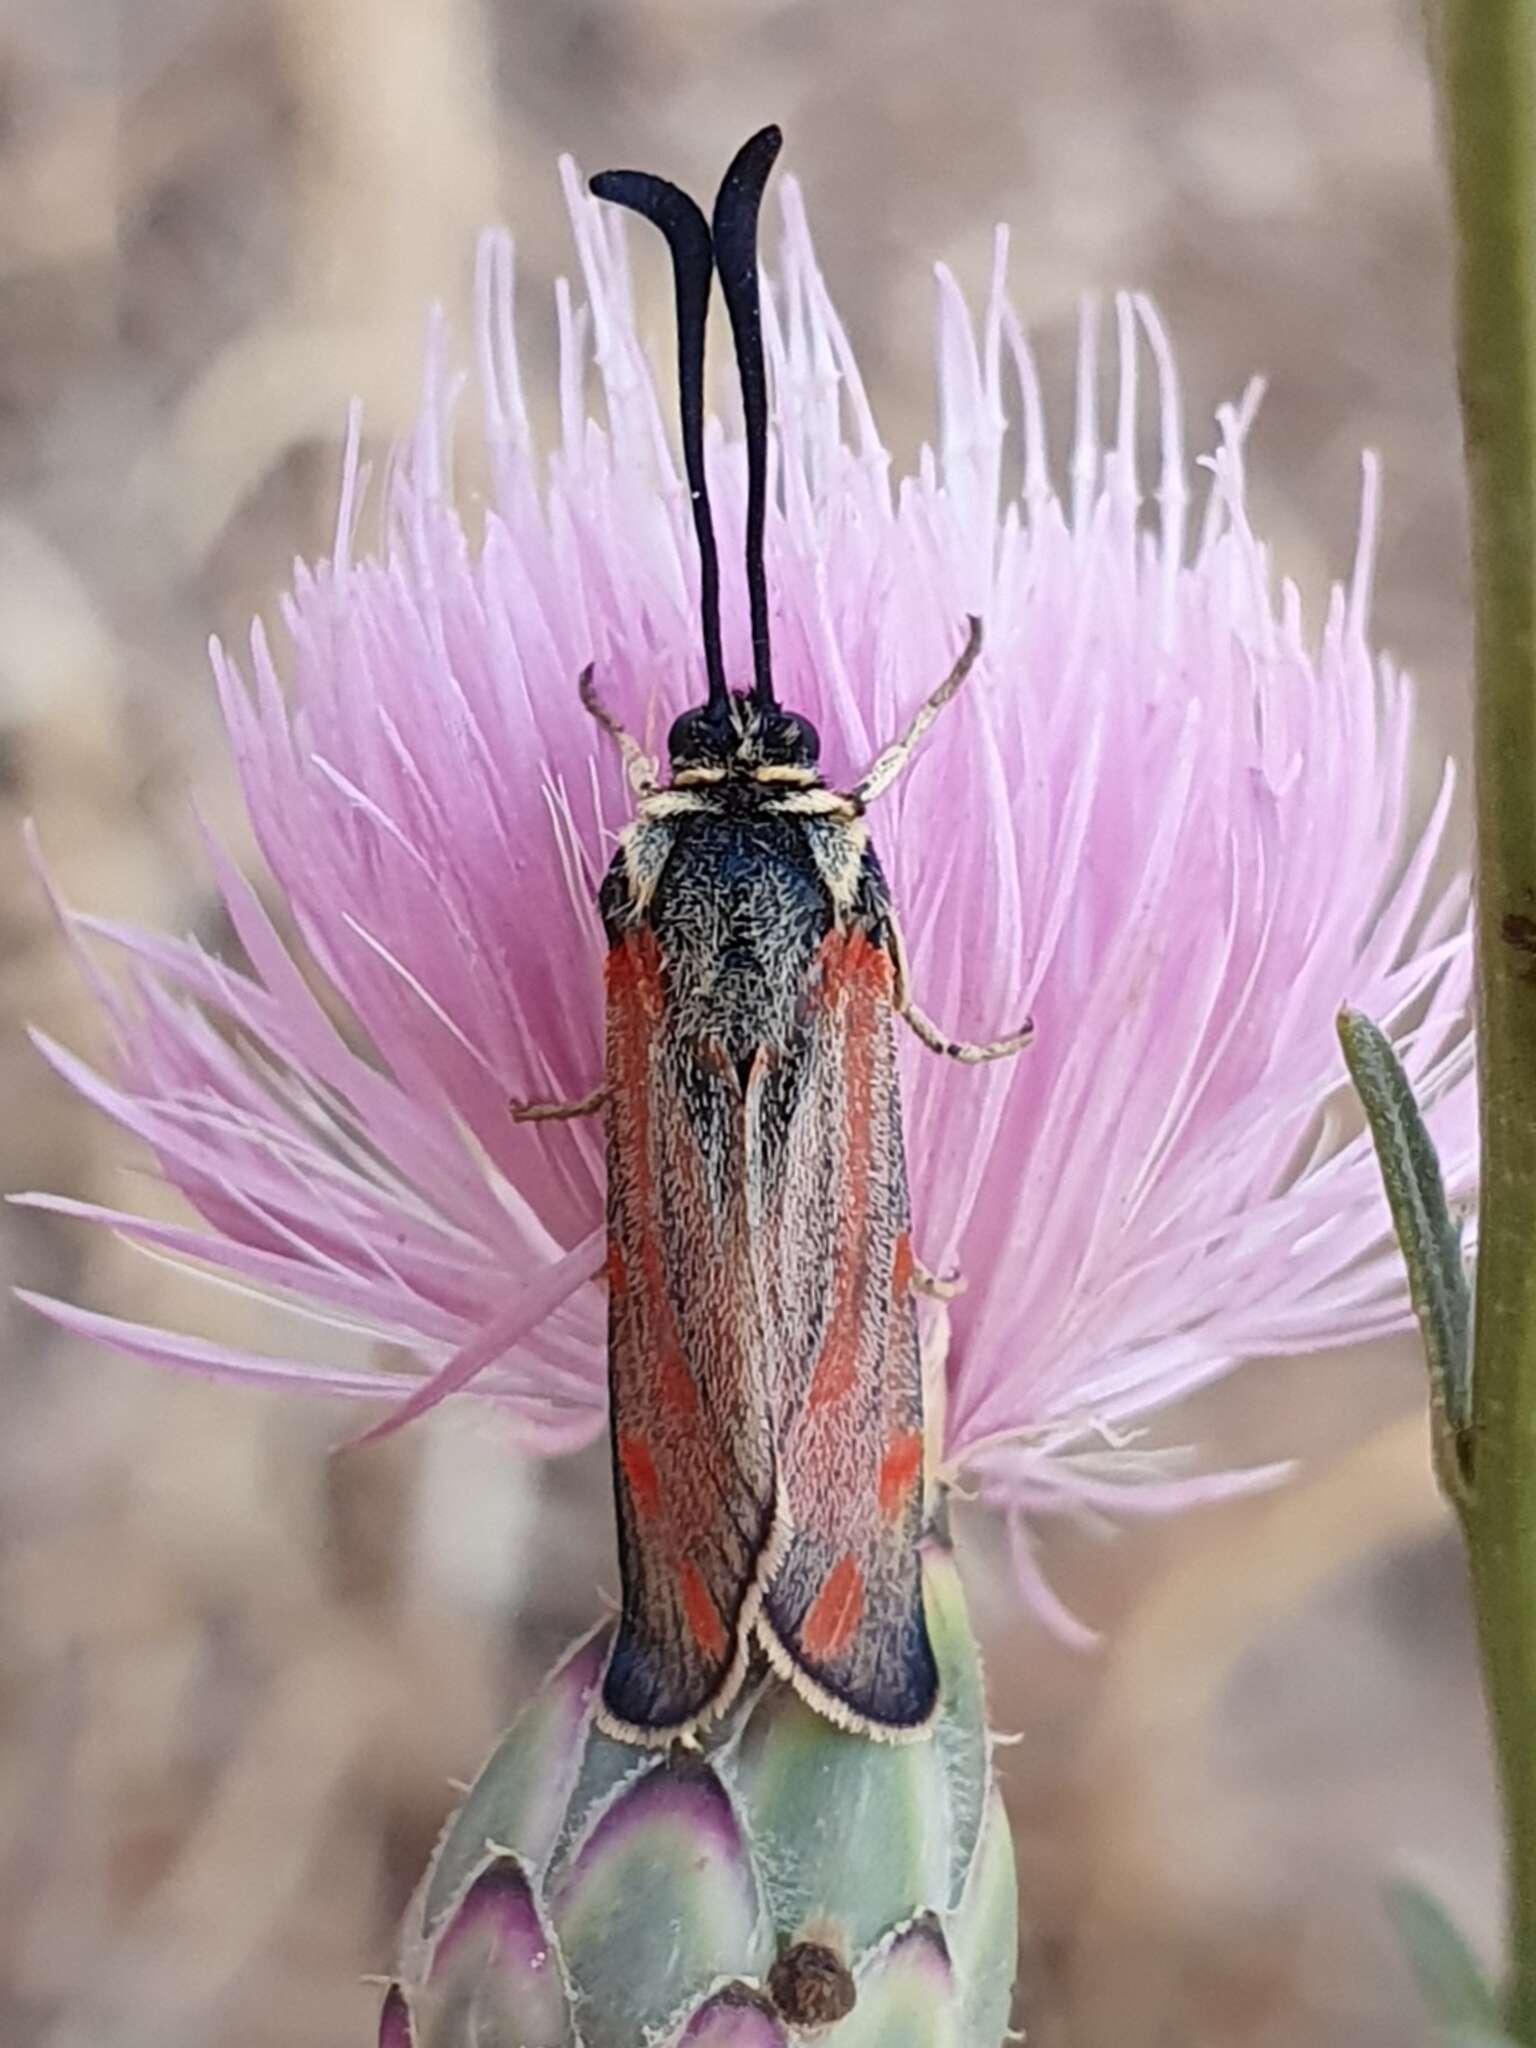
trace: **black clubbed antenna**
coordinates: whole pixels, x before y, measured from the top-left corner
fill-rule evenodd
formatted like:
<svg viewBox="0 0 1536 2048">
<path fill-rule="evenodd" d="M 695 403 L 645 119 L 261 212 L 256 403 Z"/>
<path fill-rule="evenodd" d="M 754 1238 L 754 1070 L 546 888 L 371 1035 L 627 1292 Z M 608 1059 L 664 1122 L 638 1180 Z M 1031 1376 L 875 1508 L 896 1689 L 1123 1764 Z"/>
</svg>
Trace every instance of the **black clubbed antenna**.
<svg viewBox="0 0 1536 2048">
<path fill-rule="evenodd" d="M 732 327 L 742 392 L 748 462 L 748 495 L 745 557 L 750 609 L 754 668 L 754 699 L 760 709 L 777 708 L 773 687 L 767 593 L 763 553 L 767 481 L 767 383 L 762 335 L 756 228 L 764 189 L 783 140 L 779 127 L 769 125 L 750 138 L 740 149 L 726 172 L 715 203 L 713 217 L 714 251 Z"/>
<path fill-rule="evenodd" d="M 721 641 L 718 557 L 705 476 L 703 388 L 706 324 L 714 260 L 709 226 L 695 200 L 670 182 L 642 171 L 613 170 L 592 177 L 589 188 L 597 197 L 628 207 L 655 225 L 667 239 L 674 271 L 681 436 L 700 557 L 700 610 L 708 689 L 706 712 L 723 720 L 729 708 Z"/>
</svg>

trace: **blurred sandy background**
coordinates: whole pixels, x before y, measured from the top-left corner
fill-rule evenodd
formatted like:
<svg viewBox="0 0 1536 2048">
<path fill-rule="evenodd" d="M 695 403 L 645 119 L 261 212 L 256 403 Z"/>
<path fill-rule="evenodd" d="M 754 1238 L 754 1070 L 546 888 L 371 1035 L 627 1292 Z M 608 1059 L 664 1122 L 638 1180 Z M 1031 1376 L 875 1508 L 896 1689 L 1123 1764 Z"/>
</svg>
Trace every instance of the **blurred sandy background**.
<svg viewBox="0 0 1536 2048">
<path fill-rule="evenodd" d="M 18 1033 L 29 1017 L 89 1052 L 97 1033 L 21 863 L 16 826 L 31 812 L 71 896 L 103 910 L 218 937 L 189 821 L 189 792 L 242 844 L 201 646 L 274 602 L 292 555 L 327 545 L 344 400 L 358 390 L 383 437 L 408 423 L 428 297 L 463 308 L 476 226 L 504 219 L 518 232 L 529 379 L 548 377 L 553 277 L 571 262 L 553 158 L 648 163 L 703 188 L 749 128 L 779 118 L 892 447 L 908 455 L 928 428 L 931 260 L 945 257 L 979 290 L 995 219 L 1015 224 L 1014 286 L 1062 406 L 1076 295 L 1125 282 L 1157 293 L 1179 346 L 1193 431 L 1257 369 L 1273 378 L 1252 462 L 1258 518 L 1310 592 L 1349 560 L 1360 444 L 1382 449 L 1388 485 L 1377 631 L 1423 679 L 1427 751 L 1463 743 L 1465 614 L 1442 225 L 1412 0 L 1072 0 L 506 0 L 6 0 L 0 11 L 0 984 L 0 1183 L 110 1198 L 130 1161 L 42 1070 Z M 609 1578 L 600 1462 L 527 1474 L 454 1419 L 337 1467 L 324 1457 L 341 1418 L 304 1402 L 182 1385 L 63 1343 L 7 1308 L 0 1443 L 0 2042 L 25 2048 L 339 2048 L 368 2041 L 393 1925 L 450 1793 Z M 1092 1661 L 1058 1650 L 1017 1612 L 979 1545 L 976 1577 L 1001 1722 L 1026 1732 L 1009 1756 L 1027 1926 L 1020 2016 L 1039 2048 L 1410 2046 L 1429 2037 L 1378 1906 L 1379 1881 L 1403 1868 L 1431 1878 L 1485 1943 L 1493 1927 L 1493 1838 L 1459 1559 L 1428 1479 L 1415 1361 L 1406 1348 L 1253 1369 L 1174 1423 L 1221 1458 L 1306 1457 L 1290 1494 L 1105 1544 L 1060 1531 L 1047 1560 L 1107 1645 Z M 0 1219 L 2 1277 L 257 1342 L 260 1309 L 197 1300 L 145 1261 L 13 1210 Z"/>
</svg>

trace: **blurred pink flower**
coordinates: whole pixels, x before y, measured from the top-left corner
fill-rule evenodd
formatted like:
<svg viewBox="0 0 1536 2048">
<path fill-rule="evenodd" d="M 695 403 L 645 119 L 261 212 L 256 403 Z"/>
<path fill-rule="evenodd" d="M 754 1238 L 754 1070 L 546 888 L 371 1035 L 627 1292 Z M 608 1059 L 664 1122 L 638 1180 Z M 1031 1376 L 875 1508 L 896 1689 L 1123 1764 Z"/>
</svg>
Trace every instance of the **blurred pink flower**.
<svg viewBox="0 0 1536 2048">
<path fill-rule="evenodd" d="M 1449 767 L 1426 823 L 1410 822 L 1411 692 L 1365 641 L 1377 484 L 1367 463 L 1358 560 L 1315 639 L 1247 524 L 1241 450 L 1257 393 L 1223 414 L 1192 544 L 1179 391 L 1165 333 L 1145 300 L 1117 301 L 1118 405 L 1107 435 L 1096 418 L 1098 324 L 1083 321 L 1069 492 L 1057 495 L 1035 369 L 998 267 L 978 331 L 951 276 L 938 274 L 939 443 L 898 483 L 814 257 L 796 189 L 784 186 L 784 246 L 768 313 L 777 495 L 767 540 L 780 699 L 815 719 L 830 781 L 853 777 L 950 666 L 969 611 L 985 618 L 983 660 L 873 824 L 905 924 L 917 998 L 955 1034 L 985 1037 L 1032 1013 L 1037 1044 L 1019 1060 L 965 1071 L 900 1041 L 917 1242 L 925 1264 L 962 1270 L 969 1287 L 929 1328 L 947 1358 L 947 1460 L 1014 1521 L 1028 1574 L 1027 1515 L 1061 1509 L 1169 1509 L 1228 1487 L 1126 1446 L 1138 1419 L 1251 1356 L 1343 1345 L 1405 1326 L 1410 1311 L 1374 1158 L 1346 1094 L 1333 1017 L 1346 1000 L 1390 1028 L 1434 1123 L 1453 1195 L 1469 1188 L 1474 1146 L 1465 886 L 1432 884 L 1450 802 Z M 601 935 L 593 895 L 629 802 L 617 757 L 577 702 L 576 674 L 593 659 L 609 706 L 654 734 L 702 690 L 689 507 L 632 312 L 622 232 L 566 173 L 587 306 L 559 293 L 561 445 L 535 451 L 519 384 L 510 241 L 489 236 L 479 259 L 478 370 L 492 492 L 478 537 L 455 510 L 448 470 L 453 391 L 434 350 L 420 430 L 389 482 L 380 552 L 352 551 L 366 479 L 348 452 L 334 561 L 298 572 L 278 659 L 257 626 L 247 675 L 214 649 L 223 706 L 259 843 L 300 936 L 372 1051 L 350 1049 L 234 864 L 211 854 L 249 975 L 179 942 L 64 912 L 76 939 L 109 939 L 132 967 L 126 989 L 96 980 L 117 1040 L 111 1079 L 47 1044 L 58 1070 L 151 1150 L 201 1222 L 178 1227 L 48 1196 L 29 1198 L 403 1348 L 417 1372 L 413 1413 L 457 1385 L 500 1404 L 524 1443 L 555 1452 L 592 1438 L 604 1412 L 603 1153 L 598 1123 L 514 1125 L 508 1098 L 584 1095 L 602 1075 Z M 398 1401 L 409 1380 L 256 1357 L 41 1299 L 64 1327 L 154 1361 L 221 1377 Z M 712 486 L 721 536 L 740 531 L 745 469 L 738 439 L 711 429 Z M 727 670 L 751 669 L 738 549 L 723 545 Z M 1147 400 L 1162 448 L 1154 517 L 1143 522 L 1135 450 Z M 604 423 L 587 407 L 595 359 Z"/>
</svg>

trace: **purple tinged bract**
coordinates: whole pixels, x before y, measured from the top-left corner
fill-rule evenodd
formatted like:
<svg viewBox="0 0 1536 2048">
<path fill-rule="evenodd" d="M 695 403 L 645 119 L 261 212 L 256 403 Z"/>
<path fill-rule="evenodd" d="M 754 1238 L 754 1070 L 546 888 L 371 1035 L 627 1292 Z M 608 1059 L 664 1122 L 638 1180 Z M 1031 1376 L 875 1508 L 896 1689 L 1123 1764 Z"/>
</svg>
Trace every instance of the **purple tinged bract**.
<svg viewBox="0 0 1536 2048">
<path fill-rule="evenodd" d="M 1152 306 L 1123 296 L 1110 323 L 1119 381 L 1110 419 L 1098 418 L 1100 320 L 1083 318 L 1073 446 L 1052 458 L 1035 367 L 1004 284 L 1005 238 L 979 321 L 945 271 L 938 283 L 939 438 L 898 480 L 816 263 L 796 188 L 785 181 L 782 248 L 764 309 L 774 390 L 767 554 L 780 696 L 819 726 L 829 781 L 849 783 L 947 670 L 971 612 L 986 624 L 979 667 L 871 822 L 903 918 L 918 998 L 954 1034 L 984 1038 L 1033 1015 L 1036 1045 L 1017 1061 L 961 1071 L 903 1039 L 900 1051 L 918 1256 L 967 1283 L 947 1309 L 925 1303 L 926 1343 L 947 1384 L 946 1465 L 1013 1519 L 1020 1567 L 1044 1613 L 1074 1631 L 1032 1569 L 1028 1519 L 1054 1510 L 1165 1511 L 1271 1475 L 1199 1475 L 1133 1442 L 1143 1417 L 1251 1357 L 1349 1344 L 1405 1326 L 1410 1310 L 1373 1155 L 1350 1110 L 1333 1018 L 1346 1001 L 1392 1033 L 1437 1136 L 1453 1198 L 1468 1194 L 1474 1154 L 1465 882 L 1439 880 L 1451 769 L 1423 818 L 1411 813 L 1411 688 L 1367 642 L 1378 481 L 1368 461 L 1357 560 L 1314 631 L 1248 525 L 1243 448 L 1258 393 L 1225 411 L 1193 492 L 1172 352 Z M 590 1440 L 604 1420 L 603 1155 L 599 1124 L 513 1124 L 508 1099 L 582 1096 L 602 1078 L 601 936 L 593 895 L 630 804 L 618 758 L 577 701 L 576 676 L 590 659 L 612 711 L 654 739 L 703 691 L 690 512 L 632 310 L 623 233 L 566 171 L 582 290 L 560 289 L 560 442 L 535 448 L 520 385 L 510 240 L 491 234 L 480 250 L 477 377 L 491 492 L 482 518 L 456 510 L 448 459 L 455 384 L 435 340 L 418 434 L 386 483 L 378 543 L 359 544 L 367 484 L 353 426 L 333 560 L 297 572 L 276 650 L 258 625 L 245 667 L 214 649 L 223 706 L 255 833 L 302 944 L 368 1041 L 365 1055 L 339 1033 L 247 881 L 216 846 L 209 852 L 248 973 L 183 942 L 63 911 L 112 1022 L 116 1057 L 105 1076 L 45 1044 L 59 1071 L 150 1150 L 196 1216 L 180 1226 L 51 1196 L 29 1198 L 400 1348 L 417 1376 L 250 1355 L 52 1300 L 37 1303 L 65 1327 L 163 1365 L 425 1409 L 457 1387 L 497 1405 L 525 1446 L 554 1453 Z M 739 549 L 746 480 L 739 436 L 709 431 L 729 674 L 751 673 Z M 1135 456 L 1149 418 L 1162 455 L 1147 492 Z"/>
</svg>

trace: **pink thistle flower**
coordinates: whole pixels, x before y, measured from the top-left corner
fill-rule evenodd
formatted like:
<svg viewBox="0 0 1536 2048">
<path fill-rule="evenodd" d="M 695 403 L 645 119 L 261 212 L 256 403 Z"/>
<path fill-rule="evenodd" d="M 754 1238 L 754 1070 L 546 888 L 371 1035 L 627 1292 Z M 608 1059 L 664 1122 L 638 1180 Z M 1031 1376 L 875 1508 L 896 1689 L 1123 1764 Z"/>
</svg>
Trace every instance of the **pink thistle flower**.
<svg viewBox="0 0 1536 2048">
<path fill-rule="evenodd" d="M 1058 493 L 1034 365 L 1004 285 L 1005 238 L 979 326 L 939 272 L 940 439 L 895 483 L 847 337 L 830 304 L 793 184 L 785 184 L 783 257 L 766 309 L 775 481 L 767 544 L 779 692 L 820 727 L 829 781 L 852 780 L 950 666 L 969 612 L 986 621 L 981 664 L 872 823 L 904 922 L 917 996 L 955 1034 L 985 1037 L 1032 1014 L 1037 1043 L 1019 1060 L 968 1071 L 900 1045 L 916 1237 L 925 1264 L 964 1273 L 966 1292 L 926 1315 L 947 1384 L 946 1462 L 1014 1521 L 1020 1564 L 1044 1609 L 1071 1630 L 1031 1571 L 1026 1517 L 1055 1510 L 1168 1510 L 1232 1487 L 1125 1445 L 1144 1416 L 1250 1357 L 1355 1343 L 1407 1325 L 1409 1304 L 1373 1155 L 1348 1098 L 1333 1020 L 1345 1001 L 1386 1024 L 1433 1119 L 1452 1193 L 1469 1189 L 1474 1145 L 1465 885 L 1432 882 L 1450 805 L 1449 766 L 1426 823 L 1410 822 L 1411 690 L 1366 642 L 1377 483 L 1368 461 L 1357 562 L 1314 637 L 1247 523 L 1242 450 L 1258 391 L 1222 414 L 1193 537 L 1179 390 L 1166 335 L 1146 300 L 1117 301 L 1118 399 L 1107 435 L 1096 416 L 1098 321 L 1084 317 L 1069 491 Z M 447 451 L 455 386 L 433 351 L 419 432 L 388 482 L 379 551 L 353 552 L 365 480 L 353 421 L 333 560 L 298 572 L 278 657 L 257 625 L 247 673 L 214 648 L 221 699 L 257 838 L 301 940 L 371 1048 L 359 1053 L 335 1027 L 246 880 L 215 846 L 210 855 L 249 974 L 181 942 L 63 911 L 116 1038 L 110 1078 L 45 1044 L 60 1073 L 150 1150 L 198 1220 L 178 1226 L 46 1195 L 27 1198 L 405 1351 L 416 1372 L 345 1372 L 236 1351 L 33 1296 L 63 1327 L 152 1361 L 216 1377 L 399 1401 L 395 1421 L 460 1388 L 498 1405 L 523 1443 L 554 1453 L 592 1438 L 604 1416 L 603 1153 L 597 1124 L 514 1124 L 509 1100 L 582 1096 L 602 1077 L 601 937 L 594 892 L 630 803 L 616 753 L 579 705 L 574 679 L 590 659 L 613 711 L 654 733 L 702 693 L 690 511 L 632 310 L 622 231 L 565 173 L 587 304 L 559 290 L 561 444 L 547 458 L 534 449 L 520 390 L 510 241 L 488 236 L 478 265 L 478 380 L 493 489 L 478 536 L 454 508 Z M 719 531 L 739 532 L 746 484 L 740 440 L 714 426 L 708 455 Z M 737 549 L 723 548 L 727 671 L 750 670 L 747 611 Z M 1148 397 L 1162 445 L 1154 515 L 1145 519 L 1134 450 Z M 129 962 L 126 988 L 96 972 L 83 941 L 108 940 Z M 594 363 L 604 422 L 587 409 Z"/>
</svg>

